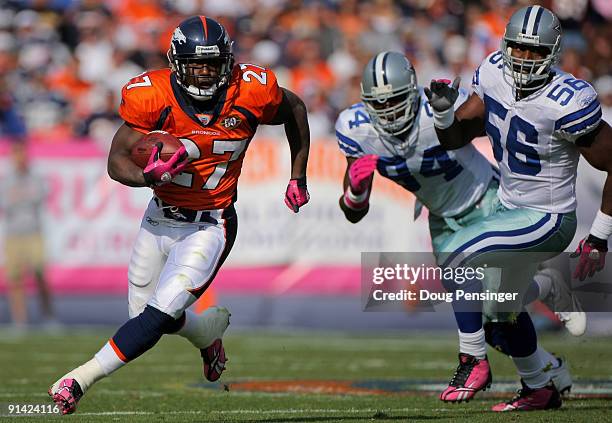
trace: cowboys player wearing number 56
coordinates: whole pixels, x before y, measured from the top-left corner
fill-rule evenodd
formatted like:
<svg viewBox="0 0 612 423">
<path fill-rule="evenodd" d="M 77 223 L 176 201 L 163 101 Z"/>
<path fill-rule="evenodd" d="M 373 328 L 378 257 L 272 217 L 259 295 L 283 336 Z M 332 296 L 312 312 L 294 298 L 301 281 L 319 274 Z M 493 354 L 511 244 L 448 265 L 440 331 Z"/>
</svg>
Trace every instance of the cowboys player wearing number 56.
<svg viewBox="0 0 612 423">
<path fill-rule="evenodd" d="M 513 14 L 506 28 L 500 51 L 490 54 L 475 72 L 472 82 L 474 93 L 455 111 L 453 105 L 459 96 L 458 78 L 450 85 L 441 81 L 432 81 L 427 95 L 434 114 L 434 122 L 441 145 L 448 150 L 463 148 L 475 137 L 487 134 L 501 172 L 499 195 L 501 204 L 491 216 L 451 247 L 462 254 L 465 260 L 486 256 L 485 252 L 499 249 L 506 251 L 559 253 L 565 250 L 573 238 L 576 227 L 576 206 L 575 187 L 577 163 L 581 154 L 594 167 L 608 173 L 601 206 L 588 236 L 581 240 L 575 253 L 578 261 L 574 276 L 582 280 L 603 268 L 608 239 L 612 233 L 612 141 L 610 126 L 601 119 L 602 112 L 596 93 L 591 85 L 555 68 L 559 59 L 562 30 L 558 19 L 551 11 L 539 6 L 523 7 Z M 513 338 L 523 340 L 510 346 L 518 352 L 511 354 L 521 376 L 523 388 L 514 400 L 494 406 L 494 411 L 524 410 L 559 407 L 560 403 L 556 390 L 545 373 L 534 372 L 541 364 L 532 327 L 522 318 L 512 325 Z M 528 277 L 516 282 L 527 283 Z M 524 254 L 526 261 L 532 255 Z"/>
<path fill-rule="evenodd" d="M 284 125 L 291 152 L 291 177 L 285 195 L 285 203 L 295 213 L 310 200 L 306 185 L 306 171 L 309 149 L 309 131 L 305 105 L 294 93 L 278 86 L 275 75 L 269 70 L 252 64 L 235 65 L 230 37 L 223 26 L 209 17 L 193 16 L 180 23 L 173 34 L 168 53 L 170 68 L 147 72 L 132 79 L 123 89 L 119 112 L 125 122 L 115 134 L 108 160 L 108 174 L 122 184 L 135 187 L 151 187 L 154 195 L 143 218 L 128 269 L 130 318 L 88 362 L 64 375 L 51 386 L 49 393 L 65 414 L 74 412 L 79 399 L 98 380 L 110 374 L 153 347 L 164 334 L 174 333 L 186 338 L 201 352 L 205 377 L 211 381 L 217 380 L 225 368 L 226 357 L 221 338 L 229 323 L 229 313 L 225 308 L 213 307 L 198 316 L 187 309 L 209 286 L 231 250 L 237 232 L 237 219 L 233 204 L 236 200 L 237 182 L 246 150 L 259 124 Z M 184 145 L 166 162 L 160 159 L 154 146 L 147 168 L 143 170 L 130 161 L 130 148 L 146 133 L 154 130 L 164 130 L 180 139 Z"/>
<path fill-rule="evenodd" d="M 361 103 L 355 104 L 341 112 L 336 122 L 336 135 L 339 147 L 347 159 L 347 163 L 340 206 L 349 222 L 356 223 L 365 217 L 369 210 L 369 198 L 375 171 L 414 194 L 429 210 L 429 225 L 434 255 L 441 257 L 448 245 L 492 214 L 496 206 L 499 181 L 498 171 L 471 145 L 452 151 L 444 151 L 436 137 L 432 113 L 422 89 L 417 85 L 417 76 L 411 63 L 401 52 L 384 51 L 371 58 L 364 68 L 361 84 Z M 485 332 L 492 345 L 507 354 L 507 349 L 497 343 L 499 329 L 490 323 L 483 328 L 482 319 L 482 304 L 472 301 L 464 303 L 453 302 L 459 332 L 459 366 L 449 385 L 439 396 L 445 402 L 469 401 L 479 391 L 491 384 L 491 374 L 486 354 Z M 572 334 L 579 335 L 585 331 L 585 314 L 571 307 L 575 300 L 560 277 L 551 269 L 544 267 L 533 280 L 530 289 L 534 295 L 525 301 L 529 302 L 538 297 L 556 312 Z M 566 364 L 538 345 L 537 352 L 542 358 L 542 364 L 538 371 L 547 371 L 562 392 L 571 390 L 572 379 Z M 464 283 L 461 289 L 481 291 L 481 283 Z M 461 90 L 457 104 L 461 104 L 468 99 L 467 91 Z M 567 310 L 559 311 L 559 302 L 567 305 Z M 445 281 L 446 288 L 453 289 L 452 281 Z"/>
</svg>

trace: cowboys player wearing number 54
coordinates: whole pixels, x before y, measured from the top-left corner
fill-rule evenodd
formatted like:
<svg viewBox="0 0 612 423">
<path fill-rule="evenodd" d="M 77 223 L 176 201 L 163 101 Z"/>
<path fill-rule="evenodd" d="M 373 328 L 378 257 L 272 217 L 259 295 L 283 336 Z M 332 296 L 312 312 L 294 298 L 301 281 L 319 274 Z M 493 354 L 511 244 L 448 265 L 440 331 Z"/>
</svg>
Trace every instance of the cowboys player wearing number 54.
<svg viewBox="0 0 612 423">
<path fill-rule="evenodd" d="M 155 194 L 146 211 L 133 249 L 128 271 L 130 318 L 88 362 L 64 375 L 51 386 L 49 393 L 64 414 L 72 413 L 83 394 L 98 380 L 110 374 L 153 347 L 164 334 L 174 333 L 186 338 L 201 352 L 205 377 L 211 381 L 217 380 L 225 368 L 226 356 L 221 339 L 229 323 L 229 313 L 225 308 L 212 307 L 199 316 L 186 309 L 200 297 L 210 284 L 231 250 L 237 232 L 237 219 L 233 204 L 236 200 L 237 182 L 246 150 L 259 124 L 284 125 L 291 152 L 291 175 L 284 202 L 295 213 L 310 200 L 306 185 L 306 171 L 309 149 L 309 131 L 305 105 L 294 93 L 278 86 L 275 75 L 269 70 L 252 64 L 234 64 L 231 39 L 223 26 L 209 17 L 193 16 L 180 23 L 173 34 L 168 53 L 170 68 L 146 72 L 133 78 L 123 89 L 119 112 L 125 122 L 115 134 L 108 159 L 108 173 L 113 179 L 127 186 L 152 188 Z M 163 130 L 179 138 L 183 144 L 169 161 L 161 161 L 154 146 L 147 168 L 143 170 L 131 161 L 130 149 L 143 135 L 154 130 Z"/>
<path fill-rule="evenodd" d="M 353 105 L 341 112 L 336 122 L 336 134 L 339 147 L 348 160 L 339 204 L 347 219 L 355 224 L 368 214 L 373 177 L 377 173 L 410 191 L 429 211 L 429 226 L 433 252 L 437 258 L 444 258 L 460 240 L 468 239 L 473 227 L 477 227 L 495 212 L 498 203 L 499 171 L 471 144 L 453 151 L 443 150 L 436 136 L 432 113 L 422 89 L 417 84 L 417 75 L 411 63 L 401 52 L 383 51 L 370 59 L 363 71 L 361 85 L 361 102 Z M 507 328 L 492 321 L 486 313 L 483 326 L 483 303 L 475 301 L 453 301 L 453 307 L 459 338 L 459 365 L 449 384 L 440 394 L 440 400 L 447 402 L 469 401 L 480 391 L 490 386 L 493 380 L 487 355 L 486 341 L 501 352 L 510 356 L 505 340 L 501 338 Z M 522 299 L 526 305 L 537 297 L 556 313 L 573 335 L 581 336 L 586 326 L 586 315 L 577 308 L 576 298 L 567 289 L 563 276 L 544 262 L 530 285 L 530 294 Z M 570 392 L 572 381 L 566 361 L 556 357 L 538 345 L 535 353 L 542 359 L 537 372 L 544 372 L 551 377 L 560 392 Z M 485 279 L 456 284 L 452 279 L 442 280 L 445 288 L 454 291 L 458 285 L 465 292 L 481 292 L 484 287 L 497 287 L 497 272 L 486 272 Z M 461 89 L 455 108 L 468 99 L 467 91 Z M 528 313 L 521 313 L 521 322 L 531 324 Z"/>
<path fill-rule="evenodd" d="M 562 31 L 558 18 L 550 11 L 540 6 L 528 6 L 520 9 L 510 18 L 502 41 L 501 50 L 491 53 L 475 71 L 472 83 L 474 93 L 455 111 L 453 105 L 459 96 L 457 79 L 450 85 L 441 81 L 432 81 L 426 93 L 434 113 L 434 124 L 441 145 L 448 150 L 458 149 L 470 143 L 474 137 L 485 135 L 489 137 L 501 174 L 500 187 L 498 193 L 501 204 L 493 214 L 453 246 L 452 250 L 464 254 L 466 260 L 485 256 L 488 251 L 519 251 L 528 260 L 532 252 L 559 253 L 565 250 L 573 238 L 576 227 L 576 206 L 575 185 L 578 160 L 581 154 L 593 167 L 608 173 L 601 206 L 588 236 L 581 241 L 575 253 L 578 261 L 574 276 L 582 280 L 603 268 L 608 240 L 612 232 L 612 133 L 609 125 L 601 119 L 602 111 L 596 93 L 590 84 L 554 67 L 559 60 Z M 521 376 L 523 388 L 518 396 L 509 402 L 496 405 L 494 411 L 526 410 L 557 407 L 561 404 L 546 373 L 533 371 L 541 366 L 541 361 L 534 352 L 537 347 L 532 328 L 519 318 L 511 327 L 514 339 L 511 354 Z M 516 283 L 528 283 L 529 278 L 519 279 L 520 269 L 515 275 Z"/>
</svg>

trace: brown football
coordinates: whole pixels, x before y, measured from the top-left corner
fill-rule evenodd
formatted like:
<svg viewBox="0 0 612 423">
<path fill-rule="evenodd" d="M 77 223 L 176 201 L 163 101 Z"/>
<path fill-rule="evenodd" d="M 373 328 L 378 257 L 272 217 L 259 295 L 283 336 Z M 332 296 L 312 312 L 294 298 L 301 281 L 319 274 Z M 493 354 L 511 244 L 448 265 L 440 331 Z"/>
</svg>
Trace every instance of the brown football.
<svg viewBox="0 0 612 423">
<path fill-rule="evenodd" d="M 140 140 L 136 142 L 131 151 L 131 159 L 135 164 L 144 169 L 146 166 L 153 150 L 153 146 L 159 142 L 163 144 L 160 158 L 165 161 L 171 158 L 174 153 L 183 145 L 179 139 L 172 135 L 164 131 L 152 131 L 145 135 Z"/>
</svg>

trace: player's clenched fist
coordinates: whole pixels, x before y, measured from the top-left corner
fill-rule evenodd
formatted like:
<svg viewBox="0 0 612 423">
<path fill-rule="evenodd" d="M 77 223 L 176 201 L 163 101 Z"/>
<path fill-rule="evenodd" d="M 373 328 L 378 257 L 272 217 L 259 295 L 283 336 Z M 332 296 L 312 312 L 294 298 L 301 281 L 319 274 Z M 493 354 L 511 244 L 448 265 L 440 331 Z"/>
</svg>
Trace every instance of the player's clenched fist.
<svg viewBox="0 0 612 423">
<path fill-rule="evenodd" d="M 309 202 L 310 196 L 307 189 L 306 181 L 306 177 L 304 177 L 295 179 L 291 179 L 287 187 L 285 198 L 285 203 L 294 213 L 298 212 L 300 207 Z"/>
<path fill-rule="evenodd" d="M 156 185 L 157 186 L 164 184 L 170 181 L 186 167 L 189 161 L 185 147 L 181 146 L 172 156 L 168 161 L 163 161 L 160 156 L 163 146 L 161 142 L 152 147 L 151 155 L 143 173 L 146 183 L 150 186 Z"/>
<path fill-rule="evenodd" d="M 354 194 L 360 194 L 367 190 L 370 178 L 376 169 L 379 156 L 375 155 L 366 155 L 354 161 L 349 169 L 349 181 L 351 189 Z"/>
</svg>

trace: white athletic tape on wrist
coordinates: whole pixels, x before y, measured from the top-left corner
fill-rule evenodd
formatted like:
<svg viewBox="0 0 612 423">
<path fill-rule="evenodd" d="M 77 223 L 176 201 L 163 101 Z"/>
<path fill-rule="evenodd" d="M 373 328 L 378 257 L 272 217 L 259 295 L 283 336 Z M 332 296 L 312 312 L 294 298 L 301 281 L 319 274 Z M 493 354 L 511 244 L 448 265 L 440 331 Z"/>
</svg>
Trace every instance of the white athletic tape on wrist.
<svg viewBox="0 0 612 423">
<path fill-rule="evenodd" d="M 369 188 L 364 191 L 364 192 L 360 194 L 356 194 L 352 192 L 350 184 L 345 193 L 344 197 L 344 201 L 345 205 L 351 209 L 356 210 L 360 210 L 366 207 L 368 200 L 369 192 Z"/>
<path fill-rule="evenodd" d="M 369 191 L 369 189 L 366 189 L 363 193 L 359 194 L 355 194 L 352 190 L 350 186 L 349 186 L 347 190 L 347 194 L 350 200 L 355 203 L 361 203 L 365 201 L 368 197 Z"/>
<path fill-rule="evenodd" d="M 606 240 L 612 235 L 612 216 L 605 214 L 599 210 L 593 222 L 592 226 L 590 230 L 590 234 L 598 238 Z"/>
<path fill-rule="evenodd" d="M 450 108 L 440 112 L 435 110 L 433 112 L 433 116 L 434 126 L 439 129 L 445 129 L 451 126 L 454 121 L 454 108 L 450 106 Z"/>
</svg>

